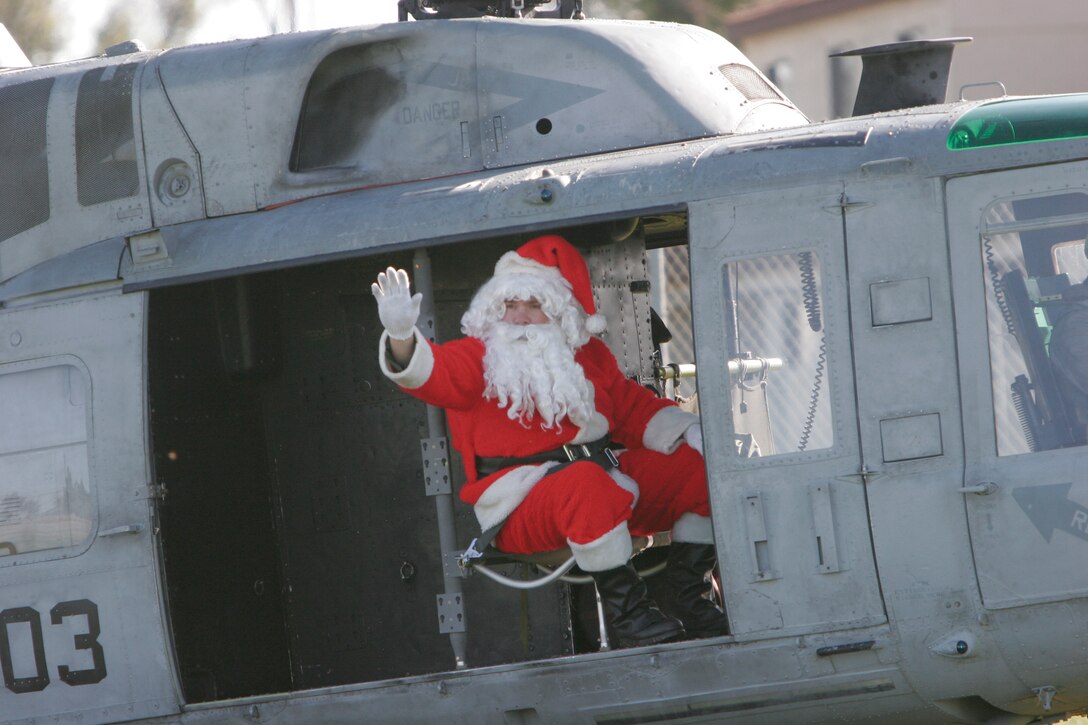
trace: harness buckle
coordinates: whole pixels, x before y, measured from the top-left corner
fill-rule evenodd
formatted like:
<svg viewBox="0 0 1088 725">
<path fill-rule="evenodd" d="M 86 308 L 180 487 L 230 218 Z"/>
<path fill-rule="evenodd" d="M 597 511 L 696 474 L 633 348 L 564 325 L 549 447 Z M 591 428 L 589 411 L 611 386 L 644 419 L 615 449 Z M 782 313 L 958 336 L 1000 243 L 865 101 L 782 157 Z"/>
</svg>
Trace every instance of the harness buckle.
<svg viewBox="0 0 1088 725">
<path fill-rule="evenodd" d="M 587 445 L 583 444 L 579 445 L 565 444 L 562 447 L 565 454 L 567 456 L 568 462 L 573 462 L 585 458 L 587 459 L 593 457 Z"/>
</svg>

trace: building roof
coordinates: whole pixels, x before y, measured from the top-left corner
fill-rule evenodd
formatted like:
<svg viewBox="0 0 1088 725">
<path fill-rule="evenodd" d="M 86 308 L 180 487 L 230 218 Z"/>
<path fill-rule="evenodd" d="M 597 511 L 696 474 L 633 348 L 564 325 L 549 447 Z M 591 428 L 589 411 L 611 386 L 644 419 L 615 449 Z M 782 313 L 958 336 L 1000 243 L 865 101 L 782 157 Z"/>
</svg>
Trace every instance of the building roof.
<svg viewBox="0 0 1088 725">
<path fill-rule="evenodd" d="M 754 4 L 728 14 L 723 20 L 729 37 L 735 40 L 856 9 L 881 4 L 890 0 L 758 0 Z"/>
</svg>

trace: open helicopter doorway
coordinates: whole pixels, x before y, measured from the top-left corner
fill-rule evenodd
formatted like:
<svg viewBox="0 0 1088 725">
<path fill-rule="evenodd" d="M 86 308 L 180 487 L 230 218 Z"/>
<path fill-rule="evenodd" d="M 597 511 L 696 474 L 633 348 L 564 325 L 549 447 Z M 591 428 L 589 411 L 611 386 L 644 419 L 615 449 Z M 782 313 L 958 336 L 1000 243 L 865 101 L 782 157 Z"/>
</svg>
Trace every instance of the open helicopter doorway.
<svg viewBox="0 0 1088 725">
<path fill-rule="evenodd" d="M 416 251 L 402 251 L 151 290 L 148 353 L 151 426 L 164 570 L 176 659 L 188 703 L 421 675 L 455 669 L 450 637 L 441 628 L 436 604 L 453 559 L 442 551 L 435 503 L 425 484 L 420 442 L 428 436 L 426 408 L 394 387 L 378 369 L 377 344 L 381 329 L 369 284 L 388 265 L 411 268 Z M 468 667 L 522 662 L 597 651 L 599 630 L 591 585 L 561 583 L 526 591 L 502 587 L 478 575 L 462 580 Z M 554 229 L 586 251 L 601 309 L 611 321 L 608 341 L 626 372 L 650 386 L 666 388 L 651 324 L 651 277 L 646 248 L 671 247 L 681 261 L 686 257 L 686 216 L 683 211 L 644 218 L 626 233 L 607 223 Z M 438 339 L 459 337 L 460 317 L 476 289 L 488 278 L 498 257 L 527 239 L 525 234 L 428 247 Z M 479 531 L 470 507 L 454 502 L 457 545 L 464 548 Z M 686 287 L 674 290 L 664 317 L 669 325 L 685 311 Z M 463 480 L 461 463 L 454 454 L 449 463 L 454 493 Z M 535 576 L 521 564 L 508 566 L 511 577 Z M 648 566 L 664 552 L 650 550 Z M 661 584 L 650 577 L 651 594 Z"/>
</svg>

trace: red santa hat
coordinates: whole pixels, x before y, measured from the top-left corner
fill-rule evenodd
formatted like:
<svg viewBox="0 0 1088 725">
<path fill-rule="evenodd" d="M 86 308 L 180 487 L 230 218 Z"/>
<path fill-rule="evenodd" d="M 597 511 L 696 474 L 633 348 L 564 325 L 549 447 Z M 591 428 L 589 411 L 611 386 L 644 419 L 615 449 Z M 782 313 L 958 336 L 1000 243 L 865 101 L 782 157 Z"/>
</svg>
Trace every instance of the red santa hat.
<svg viewBox="0 0 1088 725">
<path fill-rule="evenodd" d="M 557 235 L 545 235 L 530 240 L 514 251 L 508 252 L 501 257 L 495 266 L 495 278 L 507 275 L 537 275 L 550 280 L 560 279 L 570 288 L 573 298 L 581 307 L 586 316 L 585 327 L 590 334 L 598 334 L 604 331 L 606 326 L 605 317 L 597 312 L 594 300 L 589 272 L 584 258 L 566 239 Z"/>
</svg>

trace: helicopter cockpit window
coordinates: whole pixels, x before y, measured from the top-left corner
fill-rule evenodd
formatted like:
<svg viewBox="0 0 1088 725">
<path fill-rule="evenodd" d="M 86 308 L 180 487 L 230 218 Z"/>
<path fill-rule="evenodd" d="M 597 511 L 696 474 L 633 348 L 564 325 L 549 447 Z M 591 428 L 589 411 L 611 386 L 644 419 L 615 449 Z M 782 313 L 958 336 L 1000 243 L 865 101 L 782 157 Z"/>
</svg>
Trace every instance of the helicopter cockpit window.
<svg viewBox="0 0 1088 725">
<path fill-rule="evenodd" d="M 81 79 L 77 98 L 75 124 L 78 199 L 81 205 L 86 206 L 134 196 L 139 188 L 132 108 L 132 90 L 137 64 L 125 64 L 95 69 L 87 72 Z"/>
<path fill-rule="evenodd" d="M 38 551 L 71 547 L 85 542 L 92 532 L 94 520 L 94 499 L 90 488 L 88 454 L 88 392 L 83 373 L 73 365 L 61 364 L 0 374 L 0 566 L 7 557 Z"/>
<path fill-rule="evenodd" d="M 747 259 L 727 264 L 725 285 L 732 314 L 728 333 L 730 382 L 733 424 L 737 454 L 744 457 L 779 455 L 830 448 L 833 444 L 825 336 L 820 306 L 822 284 L 819 257 L 812 251 Z"/>
<path fill-rule="evenodd" d="M 983 217 L 982 253 L 985 277 L 987 319 L 997 453 L 1003 456 L 1086 444 L 1088 417 L 1088 336 L 1088 285 L 1083 284 L 1088 276 L 1085 242 L 1088 231 L 1088 193 L 1068 193 L 999 202 L 990 206 Z"/>
<path fill-rule="evenodd" d="M 0 182 L 0 240 L 6 239 L 29 229 L 48 220 L 50 214 L 48 166 L 46 152 L 46 124 L 48 103 L 54 79 L 48 78 L 11 85 L 0 89 L 0 158 L 4 159 L 5 171 Z"/>
</svg>

